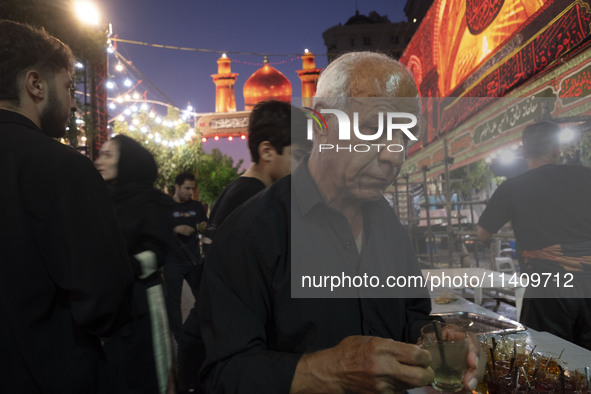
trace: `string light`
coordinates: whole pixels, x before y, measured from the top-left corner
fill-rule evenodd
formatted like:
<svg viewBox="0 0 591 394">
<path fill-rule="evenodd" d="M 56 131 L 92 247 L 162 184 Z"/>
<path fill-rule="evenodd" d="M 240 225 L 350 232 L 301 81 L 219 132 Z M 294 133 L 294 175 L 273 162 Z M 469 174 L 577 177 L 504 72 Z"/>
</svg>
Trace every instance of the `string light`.
<svg viewBox="0 0 591 394">
<path fill-rule="evenodd" d="M 230 135 L 228 138 L 228 141 L 232 141 L 233 139 L 232 135 L 231 137 Z"/>
</svg>

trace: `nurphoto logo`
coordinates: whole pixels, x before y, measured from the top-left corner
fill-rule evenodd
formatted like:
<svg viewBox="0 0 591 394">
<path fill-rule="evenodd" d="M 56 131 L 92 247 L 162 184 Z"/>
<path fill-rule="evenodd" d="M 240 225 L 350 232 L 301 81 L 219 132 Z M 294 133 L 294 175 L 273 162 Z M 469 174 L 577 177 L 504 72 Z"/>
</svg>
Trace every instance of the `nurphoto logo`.
<svg viewBox="0 0 591 394">
<path fill-rule="evenodd" d="M 405 112 L 377 112 L 377 129 L 374 133 L 368 134 L 362 133 L 359 128 L 359 112 L 353 112 L 353 117 L 352 128 L 350 118 L 348 114 L 340 110 L 334 109 L 320 109 L 319 112 L 307 107 L 304 108 L 310 112 L 307 112 L 307 138 L 312 141 L 313 137 L 314 122 L 322 132 L 328 132 L 328 128 L 327 123 L 322 114 L 330 114 L 335 116 L 338 123 L 338 141 L 350 141 L 352 137 L 351 130 L 357 139 L 363 141 L 376 141 L 383 140 L 383 135 L 385 131 L 387 141 L 392 141 L 395 129 L 402 131 L 407 138 L 413 141 L 417 141 L 417 139 L 410 129 L 417 125 L 417 119 L 415 115 Z M 346 145 L 336 144 L 319 144 L 319 151 L 327 150 L 365 152 L 375 149 L 379 151 L 385 149 L 391 152 L 400 152 L 404 150 L 404 146 L 396 143 L 389 144 L 383 143 L 373 143 L 369 144 L 352 144 Z"/>
</svg>

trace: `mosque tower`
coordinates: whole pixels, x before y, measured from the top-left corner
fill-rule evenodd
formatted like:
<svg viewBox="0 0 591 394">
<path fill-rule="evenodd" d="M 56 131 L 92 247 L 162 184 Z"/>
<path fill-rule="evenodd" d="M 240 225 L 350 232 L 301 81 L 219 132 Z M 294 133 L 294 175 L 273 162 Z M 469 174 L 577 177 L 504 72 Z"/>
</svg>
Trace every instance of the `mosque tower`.
<svg viewBox="0 0 591 394">
<path fill-rule="evenodd" d="M 236 112 L 235 88 L 234 87 L 238 73 L 231 73 L 231 60 L 224 54 L 217 60 L 218 66 L 218 73 L 211 75 L 216 86 L 216 101 L 215 112 Z"/>
<path fill-rule="evenodd" d="M 315 55 L 310 52 L 306 49 L 304 54 L 302 56 L 302 69 L 296 71 L 301 81 L 302 102 L 302 106 L 307 107 L 312 107 L 312 100 L 316 92 L 317 84 L 321 69 L 315 67 Z"/>
<path fill-rule="evenodd" d="M 259 102 L 271 99 L 291 103 L 292 87 L 291 83 L 286 76 L 273 67 L 269 65 L 267 57 L 265 56 L 264 65 L 250 76 L 244 85 L 243 92 L 246 111 L 250 111 Z"/>
</svg>

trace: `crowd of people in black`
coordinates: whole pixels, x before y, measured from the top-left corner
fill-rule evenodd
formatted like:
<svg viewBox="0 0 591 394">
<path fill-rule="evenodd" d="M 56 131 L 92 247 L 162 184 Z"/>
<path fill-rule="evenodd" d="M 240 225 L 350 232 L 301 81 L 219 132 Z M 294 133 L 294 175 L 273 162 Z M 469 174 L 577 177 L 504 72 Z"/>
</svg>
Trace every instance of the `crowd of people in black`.
<svg viewBox="0 0 591 394">
<path fill-rule="evenodd" d="M 404 151 L 383 149 L 370 152 L 318 149 L 339 144 L 336 119 L 330 118 L 326 129 L 313 122 L 313 141 L 308 140 L 309 123 L 305 113 L 287 103 L 267 100 L 254 107 L 249 119 L 248 142 L 252 166 L 222 192 L 207 218 L 205 206 L 193 199 L 197 185 L 194 174 L 181 171 L 176 178 L 172 197 L 154 188 L 158 170 L 153 156 L 139 142 L 120 134 L 105 143 L 95 163 L 52 138 L 62 136 L 72 112 L 77 110 L 71 91 L 74 59 L 71 49 L 44 31 L 11 21 L 0 21 L 0 166 L 3 170 L 0 218 L 0 341 L 1 345 L 0 393 L 226 393 L 393 392 L 429 384 L 433 379 L 430 353 L 416 345 L 421 326 L 432 322 L 429 293 L 411 297 L 293 297 L 293 271 L 307 267 L 356 273 L 360 268 L 420 275 L 414 251 L 405 230 L 382 194 L 398 174 L 405 158 Z M 411 98 L 402 110 L 418 113 L 418 91 L 412 75 L 403 65 L 385 55 L 369 52 L 345 53 L 326 67 L 319 80 L 313 108 L 352 111 L 348 98 L 373 98 L 368 107 L 372 115 L 392 105 L 392 98 Z M 473 340 L 467 355 L 468 371 L 464 378 L 465 389 L 474 389 L 482 376 L 484 358 Z M 197 301 L 183 325 L 180 309 L 182 282 L 186 281 Z M 481 220 L 482 236 L 487 237 L 513 216 L 485 214 Z M 506 186 L 496 194 L 489 209 L 507 207 L 500 194 L 516 194 Z M 400 147 L 407 143 L 400 129 L 387 136 Z M 360 127 L 373 130 L 374 124 L 362 118 Z M 587 304 L 576 303 L 582 315 L 588 316 Z M 588 228 L 591 220 L 583 219 L 580 226 Z M 525 308 L 530 317 L 536 302 Z M 534 171 L 559 171 L 553 166 Z"/>
</svg>

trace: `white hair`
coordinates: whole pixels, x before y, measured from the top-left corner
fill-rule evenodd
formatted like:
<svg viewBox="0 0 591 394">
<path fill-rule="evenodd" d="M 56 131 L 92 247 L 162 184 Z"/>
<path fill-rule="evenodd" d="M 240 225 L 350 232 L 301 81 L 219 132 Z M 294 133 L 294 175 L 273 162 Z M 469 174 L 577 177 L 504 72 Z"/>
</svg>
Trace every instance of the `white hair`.
<svg viewBox="0 0 591 394">
<path fill-rule="evenodd" d="M 406 71 L 405 66 L 387 55 L 376 52 L 362 51 L 360 52 L 351 52 L 342 55 L 328 65 L 322 72 L 319 78 L 317 86 L 316 97 L 350 97 L 351 95 L 349 82 L 352 70 L 361 62 L 369 64 L 391 63 L 395 67 L 399 68 Z"/>
</svg>

